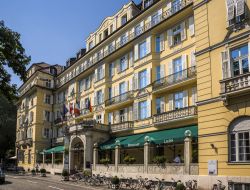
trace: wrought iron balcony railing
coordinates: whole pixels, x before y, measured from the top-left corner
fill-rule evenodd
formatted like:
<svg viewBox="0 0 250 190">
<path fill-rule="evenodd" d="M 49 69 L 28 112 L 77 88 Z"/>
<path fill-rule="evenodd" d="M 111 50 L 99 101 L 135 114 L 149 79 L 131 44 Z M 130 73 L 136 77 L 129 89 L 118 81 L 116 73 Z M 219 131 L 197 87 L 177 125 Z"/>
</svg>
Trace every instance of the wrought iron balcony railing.
<svg viewBox="0 0 250 190">
<path fill-rule="evenodd" d="M 177 72 L 171 75 L 169 75 L 153 82 L 152 87 L 153 85 L 153 90 L 156 90 L 179 83 L 186 80 L 196 77 L 196 67 L 194 66 L 187 69 L 183 70 L 179 72 Z"/>
<path fill-rule="evenodd" d="M 125 102 L 125 101 L 133 99 L 134 95 L 133 96 L 133 91 L 128 91 L 128 92 L 121 94 L 105 101 L 105 105 L 108 106 L 123 102 Z"/>
<path fill-rule="evenodd" d="M 235 77 L 225 79 L 220 81 L 221 87 L 221 94 L 223 94 L 234 93 L 242 90 L 246 90 L 248 87 L 250 90 L 250 73 L 246 73 Z"/>
<path fill-rule="evenodd" d="M 183 0 L 179 2 L 181 3 L 175 5 L 171 8 L 160 14 L 149 22 L 139 28 L 135 32 L 131 33 L 117 43 L 109 47 L 106 51 L 102 51 L 96 56 L 91 60 L 87 61 L 85 65 L 72 74 L 72 76 L 67 77 L 57 81 L 57 85 L 58 89 L 60 87 L 77 75 L 84 71 L 104 58 L 108 56 L 115 51 L 120 48 L 124 46 L 128 43 L 135 39 L 137 37 L 141 35 L 145 32 L 146 32 L 161 22 L 168 19 L 168 18 L 181 11 L 186 7 L 193 3 L 193 0 Z"/>
<path fill-rule="evenodd" d="M 131 130 L 134 128 L 134 122 L 132 121 L 125 121 L 125 122 L 113 124 L 111 124 L 111 132 L 118 132 L 122 131 Z"/>
<path fill-rule="evenodd" d="M 191 107 L 187 107 L 166 112 L 154 115 L 153 118 L 153 123 L 156 124 L 164 123 L 172 121 L 178 119 L 182 119 L 188 117 L 197 115 L 197 107 L 195 106 L 189 106 Z"/>
</svg>

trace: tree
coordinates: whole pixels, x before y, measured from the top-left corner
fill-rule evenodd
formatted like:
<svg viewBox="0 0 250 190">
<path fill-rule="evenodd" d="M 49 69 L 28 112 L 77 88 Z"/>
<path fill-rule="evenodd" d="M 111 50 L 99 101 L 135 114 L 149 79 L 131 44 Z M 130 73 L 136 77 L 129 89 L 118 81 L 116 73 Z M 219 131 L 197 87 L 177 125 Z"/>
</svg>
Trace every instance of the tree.
<svg viewBox="0 0 250 190">
<path fill-rule="evenodd" d="M 9 100 L 13 100 L 16 96 L 17 92 L 16 85 L 14 84 L 10 84 L 11 79 L 11 75 L 7 72 L 6 67 L 7 67 L 11 68 L 16 75 L 20 77 L 21 80 L 25 81 L 26 79 L 26 67 L 29 63 L 31 58 L 25 54 L 25 50 L 22 46 L 21 42 L 20 41 L 20 34 L 16 32 L 13 31 L 4 25 L 4 22 L 0 20 L 0 93 L 2 93 Z"/>
</svg>

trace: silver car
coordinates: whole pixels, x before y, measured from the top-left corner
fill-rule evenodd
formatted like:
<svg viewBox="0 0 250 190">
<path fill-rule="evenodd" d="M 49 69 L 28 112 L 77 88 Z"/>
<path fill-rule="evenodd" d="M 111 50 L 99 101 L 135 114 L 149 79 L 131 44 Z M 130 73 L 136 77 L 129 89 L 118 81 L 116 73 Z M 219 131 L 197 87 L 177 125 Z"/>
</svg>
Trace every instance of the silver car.
<svg viewBox="0 0 250 190">
<path fill-rule="evenodd" d="M 4 172 L 0 169 L 0 183 L 5 183 L 5 176 Z"/>
</svg>

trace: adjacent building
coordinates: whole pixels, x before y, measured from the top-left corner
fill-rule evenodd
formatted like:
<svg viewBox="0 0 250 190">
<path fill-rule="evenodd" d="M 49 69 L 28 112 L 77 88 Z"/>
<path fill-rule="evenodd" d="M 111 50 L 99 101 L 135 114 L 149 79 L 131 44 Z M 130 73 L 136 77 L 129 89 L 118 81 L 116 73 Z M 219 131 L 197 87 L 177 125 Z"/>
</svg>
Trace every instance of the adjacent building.
<svg viewBox="0 0 250 190">
<path fill-rule="evenodd" d="M 144 0 L 138 5 L 132 1 L 124 6 L 114 15 L 104 19 L 99 28 L 86 39 L 86 49 L 81 49 L 74 58 L 69 59 L 65 67 L 41 63 L 32 65 L 27 72 L 28 80 L 19 88 L 20 98 L 18 103 L 17 144 L 18 165 L 30 169 L 38 165 L 54 173 L 60 173 L 63 168 L 71 171 L 91 169 L 95 173 L 105 173 L 123 176 L 145 176 L 153 178 L 158 176 L 170 181 L 172 177 L 176 180 L 198 179 L 199 186 L 209 190 L 218 178 L 226 185 L 238 189 L 249 189 L 250 177 L 250 137 L 249 56 L 249 0 Z"/>
</svg>

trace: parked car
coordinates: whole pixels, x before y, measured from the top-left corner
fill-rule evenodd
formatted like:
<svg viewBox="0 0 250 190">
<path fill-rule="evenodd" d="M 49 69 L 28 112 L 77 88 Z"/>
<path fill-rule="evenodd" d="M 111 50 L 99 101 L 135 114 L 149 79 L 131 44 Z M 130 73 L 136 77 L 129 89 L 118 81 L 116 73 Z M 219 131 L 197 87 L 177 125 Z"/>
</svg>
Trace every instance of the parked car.
<svg viewBox="0 0 250 190">
<path fill-rule="evenodd" d="M 5 183 L 5 175 L 2 169 L 0 169 L 0 183 Z"/>
</svg>

